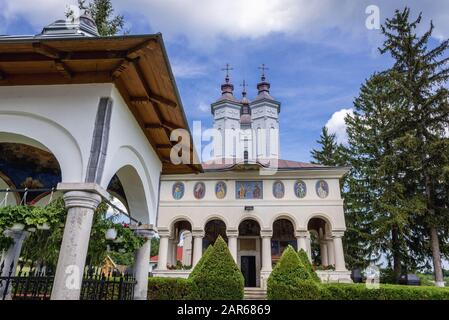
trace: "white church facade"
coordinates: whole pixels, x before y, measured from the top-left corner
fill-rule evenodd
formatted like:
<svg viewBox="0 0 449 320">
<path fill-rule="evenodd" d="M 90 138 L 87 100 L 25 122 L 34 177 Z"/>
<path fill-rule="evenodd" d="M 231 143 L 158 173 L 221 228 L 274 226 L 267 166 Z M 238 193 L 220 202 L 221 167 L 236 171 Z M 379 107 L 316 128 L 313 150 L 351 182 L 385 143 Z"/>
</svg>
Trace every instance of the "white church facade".
<svg viewBox="0 0 449 320">
<path fill-rule="evenodd" d="M 342 238 L 346 229 L 339 181 L 348 169 L 341 167 L 328 167 L 307 163 L 279 159 L 279 126 L 280 104 L 270 94 L 270 84 L 263 73 L 257 88 L 257 95 L 253 102 L 249 100 L 244 86 L 241 99 L 235 98 L 228 73 L 221 88 L 222 96 L 210 106 L 214 121 L 213 127 L 219 132 L 213 159 L 202 164 L 204 172 L 198 174 L 162 175 L 157 228 L 161 238 L 158 268 L 153 274 L 163 276 L 187 276 L 190 271 L 167 268 L 176 265 L 174 258 L 177 245 L 181 240 L 184 246 L 192 249 L 188 265 L 195 266 L 204 251 L 220 234 L 228 244 L 231 253 L 245 277 L 245 285 L 249 287 L 264 287 L 273 266 L 287 245 L 306 251 L 311 259 L 318 261 L 322 270 L 317 271 L 324 281 L 349 282 L 350 275 L 345 266 Z"/>
</svg>

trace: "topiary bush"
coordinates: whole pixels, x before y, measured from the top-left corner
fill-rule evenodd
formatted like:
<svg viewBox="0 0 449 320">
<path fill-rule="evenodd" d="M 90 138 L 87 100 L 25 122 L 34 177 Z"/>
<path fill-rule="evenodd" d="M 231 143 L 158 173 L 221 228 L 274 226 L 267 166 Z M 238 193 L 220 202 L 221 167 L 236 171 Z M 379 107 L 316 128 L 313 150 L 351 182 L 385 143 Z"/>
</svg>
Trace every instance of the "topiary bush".
<svg viewBox="0 0 449 320">
<path fill-rule="evenodd" d="M 191 279 L 200 272 L 200 270 L 202 267 L 204 263 L 204 262 L 214 249 L 214 247 L 213 245 L 209 245 L 198 262 L 197 263 L 193 270 L 191 272 L 189 276 L 189 279 Z"/>
<path fill-rule="evenodd" d="M 311 263 L 306 252 L 302 249 L 300 249 L 298 253 L 299 258 L 301 262 L 307 271 L 310 275 L 312 280 L 313 280 L 318 283 L 321 283 L 321 281 L 319 277 L 315 271 L 314 271 Z"/>
<path fill-rule="evenodd" d="M 192 281 L 188 279 L 178 278 L 173 278 L 153 277 L 148 279 L 148 300 L 192 300 L 197 299 L 196 294 L 195 285 Z"/>
<path fill-rule="evenodd" d="M 190 279 L 195 284 L 196 298 L 203 300 L 239 300 L 243 299 L 244 291 L 244 278 L 237 265 L 232 257 L 224 240 L 219 236 L 210 252 L 206 256 L 200 266 L 196 266 Z"/>
<path fill-rule="evenodd" d="M 267 296 L 269 300 L 315 300 L 320 298 L 320 291 L 319 284 L 315 281 L 310 273 L 302 263 L 296 251 L 289 245 L 284 251 L 279 261 L 271 273 L 268 279 Z"/>
</svg>

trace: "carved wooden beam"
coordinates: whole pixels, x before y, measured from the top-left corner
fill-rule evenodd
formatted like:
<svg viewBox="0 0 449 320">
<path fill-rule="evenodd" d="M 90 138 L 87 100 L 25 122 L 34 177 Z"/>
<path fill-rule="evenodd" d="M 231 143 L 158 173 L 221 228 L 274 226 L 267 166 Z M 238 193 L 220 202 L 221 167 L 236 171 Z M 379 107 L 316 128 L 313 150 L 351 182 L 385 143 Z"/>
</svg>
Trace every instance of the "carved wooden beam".
<svg viewBox="0 0 449 320">
<path fill-rule="evenodd" d="M 176 107 L 177 103 L 169 99 L 156 94 L 152 91 L 147 82 L 143 72 L 138 62 L 138 59 L 136 59 L 132 61 L 134 68 L 142 84 L 149 99 L 154 102 L 163 104 L 167 105 L 171 107 Z"/>
<path fill-rule="evenodd" d="M 32 44 L 32 45 L 35 52 L 50 58 L 55 59 L 60 59 L 60 52 L 57 50 L 53 48 L 39 42 L 35 43 Z"/>
<path fill-rule="evenodd" d="M 65 77 L 68 78 L 72 78 L 73 75 L 71 71 L 63 62 L 59 60 L 56 60 L 54 61 L 56 69 Z"/>
<path fill-rule="evenodd" d="M 151 49 L 155 49 L 157 46 L 157 40 L 155 39 L 150 39 L 146 41 L 129 50 L 127 54 L 127 57 L 131 59 L 134 59 L 138 57 L 141 51 L 147 48 Z"/>
</svg>

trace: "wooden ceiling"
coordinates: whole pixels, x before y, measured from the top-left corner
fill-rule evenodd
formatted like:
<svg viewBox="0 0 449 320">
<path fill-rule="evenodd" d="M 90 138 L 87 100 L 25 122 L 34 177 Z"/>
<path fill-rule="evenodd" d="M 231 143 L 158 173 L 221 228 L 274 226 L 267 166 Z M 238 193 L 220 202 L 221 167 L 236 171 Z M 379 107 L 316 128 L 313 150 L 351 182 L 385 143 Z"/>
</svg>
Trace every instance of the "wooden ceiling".
<svg viewBox="0 0 449 320">
<path fill-rule="evenodd" d="M 4 39 L 0 40 L 0 86 L 105 83 L 114 83 L 141 127 L 163 164 L 163 174 L 172 174 L 202 172 L 201 164 L 187 164 L 173 165 L 170 160 L 170 150 L 173 144 L 170 140 L 170 132 L 177 128 L 189 129 L 177 88 L 169 63 L 161 35 L 154 35 L 77 38 L 47 38 Z M 191 163 L 197 157 L 191 140 Z"/>
</svg>

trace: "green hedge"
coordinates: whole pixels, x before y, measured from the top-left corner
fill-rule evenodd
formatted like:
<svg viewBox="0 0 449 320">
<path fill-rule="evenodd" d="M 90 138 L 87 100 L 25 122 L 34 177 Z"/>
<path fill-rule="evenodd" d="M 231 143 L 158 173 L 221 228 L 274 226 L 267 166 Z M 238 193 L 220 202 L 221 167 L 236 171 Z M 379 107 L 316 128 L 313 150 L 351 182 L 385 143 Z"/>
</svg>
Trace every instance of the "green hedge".
<svg viewBox="0 0 449 320">
<path fill-rule="evenodd" d="M 426 286 L 387 285 L 381 284 L 379 289 L 370 289 L 366 288 L 365 284 L 324 284 L 320 286 L 320 295 L 322 300 L 449 300 L 449 288 L 441 288 Z"/>
<path fill-rule="evenodd" d="M 213 251 L 214 247 L 213 245 L 209 245 L 198 262 L 197 263 L 195 267 L 191 272 L 189 276 L 189 279 L 191 279 L 195 277 L 199 272 L 199 271 L 202 267 L 204 263 L 204 262 L 211 253 Z"/>
<path fill-rule="evenodd" d="M 210 252 L 199 266 L 197 265 L 193 271 L 193 276 L 189 278 L 196 285 L 197 297 L 201 300 L 239 300 L 243 299 L 244 291 L 244 280 L 243 276 L 231 255 L 224 240 L 219 236 Z"/>
<path fill-rule="evenodd" d="M 178 278 L 173 278 L 153 277 L 149 278 L 148 287 L 148 300 L 192 300 L 197 298 L 196 295 L 195 285 L 192 281 L 188 279 Z"/>
</svg>

